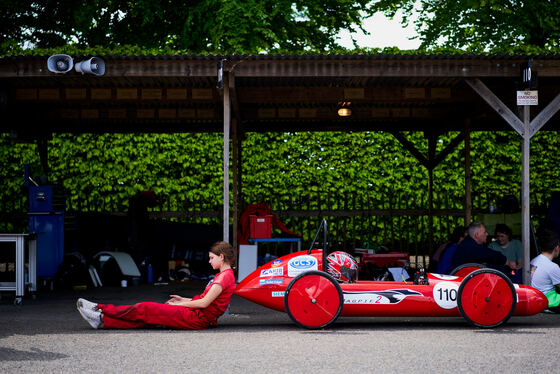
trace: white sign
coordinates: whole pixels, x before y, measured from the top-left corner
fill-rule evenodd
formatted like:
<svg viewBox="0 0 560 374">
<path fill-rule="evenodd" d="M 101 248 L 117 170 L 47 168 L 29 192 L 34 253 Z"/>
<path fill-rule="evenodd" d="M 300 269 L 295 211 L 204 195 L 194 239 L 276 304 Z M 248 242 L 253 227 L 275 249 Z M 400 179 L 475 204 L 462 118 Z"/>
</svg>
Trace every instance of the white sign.
<svg viewBox="0 0 560 374">
<path fill-rule="evenodd" d="M 459 284 L 457 283 L 444 281 L 436 284 L 433 289 L 433 297 L 435 301 L 441 308 L 446 309 L 451 309 L 457 307 L 457 300 Z"/>
<path fill-rule="evenodd" d="M 527 105 L 538 105 L 538 91 L 517 91 L 517 104 L 518 106 Z"/>
</svg>

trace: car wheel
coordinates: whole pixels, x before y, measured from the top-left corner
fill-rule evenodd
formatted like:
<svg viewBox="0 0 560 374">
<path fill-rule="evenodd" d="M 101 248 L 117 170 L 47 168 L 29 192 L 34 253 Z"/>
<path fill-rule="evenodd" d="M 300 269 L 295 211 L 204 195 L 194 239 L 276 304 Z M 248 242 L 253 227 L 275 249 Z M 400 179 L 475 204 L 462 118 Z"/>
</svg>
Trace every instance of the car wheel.
<svg viewBox="0 0 560 374">
<path fill-rule="evenodd" d="M 488 268 L 474 271 L 467 275 L 460 284 L 458 291 L 457 305 L 461 315 L 470 323 L 475 326 L 483 328 L 491 328 L 496 327 L 506 322 L 514 312 L 517 302 L 517 296 L 514 285 L 508 277 L 499 271 Z"/>
<path fill-rule="evenodd" d="M 461 265 L 460 265 L 451 271 L 450 275 L 452 275 L 460 277 L 464 277 L 468 275 L 470 273 L 476 270 L 480 269 L 485 268 L 485 266 L 481 264 L 477 263 L 466 263 Z"/>
<path fill-rule="evenodd" d="M 292 280 L 285 291 L 284 302 L 286 311 L 292 320 L 299 326 L 309 329 L 319 329 L 327 327 L 335 321 L 341 313 L 344 301 L 341 287 L 335 279 L 328 274 L 320 271 L 309 271 L 299 275 Z"/>
</svg>

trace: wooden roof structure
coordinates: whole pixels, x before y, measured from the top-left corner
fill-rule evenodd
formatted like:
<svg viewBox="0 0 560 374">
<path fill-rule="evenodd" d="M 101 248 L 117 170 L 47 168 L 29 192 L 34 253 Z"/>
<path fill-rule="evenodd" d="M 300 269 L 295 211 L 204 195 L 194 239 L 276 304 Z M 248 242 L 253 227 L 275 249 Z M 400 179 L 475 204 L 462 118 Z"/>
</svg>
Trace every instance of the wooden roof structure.
<svg viewBox="0 0 560 374">
<path fill-rule="evenodd" d="M 224 132 L 224 239 L 229 240 L 229 167 L 230 135 L 233 140 L 234 208 L 240 175 L 238 160 L 242 132 L 349 131 L 389 131 L 428 169 L 431 189 L 431 170 L 462 140 L 468 145 L 470 130 L 515 130 L 523 139 L 523 185 L 522 212 L 523 240 L 527 266 L 529 251 L 529 140 L 539 129 L 560 130 L 560 117 L 556 113 L 560 107 L 560 55 L 430 55 L 414 54 L 392 55 L 381 54 L 315 55 L 264 55 L 166 55 L 132 56 L 111 55 L 99 56 L 106 64 L 105 75 L 81 74 L 73 70 L 61 75 L 47 70 L 47 56 L 16 56 L 0 58 L 0 132 L 10 132 L 17 138 L 28 139 L 41 138 L 55 132 L 81 133 L 130 132 Z M 421 154 L 402 136 L 401 131 L 422 131 L 433 141 L 439 134 L 458 130 L 461 134 L 440 154 L 436 156 L 434 140 L 427 157 Z M 533 73 L 538 72 L 538 106 L 532 116 L 528 106 L 517 107 L 516 92 L 520 87 L 522 65 L 532 62 Z M 467 183 L 466 219 L 470 220 L 470 183 Z M 336 113 L 341 106 L 349 107 L 353 114 L 342 118 Z M 469 152 L 466 152 L 467 182 L 469 178 Z M 75 63 L 91 56 L 73 56 Z M 234 234 L 239 213 L 234 211 Z"/>
<path fill-rule="evenodd" d="M 217 65 L 222 62 L 224 75 L 229 75 L 233 116 L 244 131 L 345 131 L 376 130 L 441 132 L 464 129 L 464 122 L 468 117 L 472 130 L 509 130 L 508 126 L 465 81 L 478 78 L 510 108 L 515 108 L 515 94 L 520 78 L 520 67 L 531 58 L 539 79 L 539 100 L 544 103 L 551 101 L 560 82 L 560 55 L 521 56 L 428 55 L 239 55 L 207 56 L 99 56 L 107 63 L 104 76 L 83 75 L 73 70 L 65 74 L 55 74 L 47 70 L 47 56 L 19 56 L 0 59 L 0 81 L 2 122 L 0 130 L 21 133 L 43 131 L 52 132 L 176 132 L 223 131 L 223 91 L 217 87 Z M 350 103 L 352 115 L 344 118 L 337 116 L 337 109 L 343 103 Z M 546 129 L 560 129 L 560 118 L 554 118 Z M 74 57 L 75 63 L 90 56 Z"/>
</svg>

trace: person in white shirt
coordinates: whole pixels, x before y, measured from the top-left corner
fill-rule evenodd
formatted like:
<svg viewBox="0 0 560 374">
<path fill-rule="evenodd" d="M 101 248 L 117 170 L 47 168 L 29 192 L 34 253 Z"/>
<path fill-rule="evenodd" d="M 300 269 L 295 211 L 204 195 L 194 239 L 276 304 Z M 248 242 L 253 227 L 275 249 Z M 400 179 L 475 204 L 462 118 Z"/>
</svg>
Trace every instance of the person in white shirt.
<svg viewBox="0 0 560 374">
<path fill-rule="evenodd" d="M 552 230 L 544 229 L 539 236 L 539 248 L 542 252 L 531 261 L 531 286 L 543 292 L 549 301 L 548 308 L 548 312 L 560 313 L 560 267 L 551 260 L 559 256 L 560 250 L 560 237 Z"/>
</svg>

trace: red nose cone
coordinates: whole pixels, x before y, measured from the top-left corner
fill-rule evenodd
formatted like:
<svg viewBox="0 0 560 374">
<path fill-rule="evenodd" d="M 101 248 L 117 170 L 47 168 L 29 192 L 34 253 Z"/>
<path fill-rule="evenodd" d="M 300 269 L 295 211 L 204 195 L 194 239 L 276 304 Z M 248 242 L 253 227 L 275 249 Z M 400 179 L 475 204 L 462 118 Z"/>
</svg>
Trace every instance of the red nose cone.
<svg viewBox="0 0 560 374">
<path fill-rule="evenodd" d="M 548 306 L 548 300 L 545 295 L 541 292 L 535 289 L 534 288 L 534 293 L 537 294 L 533 296 L 533 301 L 534 302 L 530 303 L 529 310 L 529 312 L 531 312 L 527 314 L 533 314 L 540 313 L 545 310 Z"/>
<path fill-rule="evenodd" d="M 543 312 L 548 306 L 548 301 L 546 297 L 543 293 L 536 289 L 528 286 L 520 285 L 517 291 L 518 299 L 518 303 L 516 308 L 515 315 L 523 315 L 527 316 L 537 314 Z"/>
</svg>

